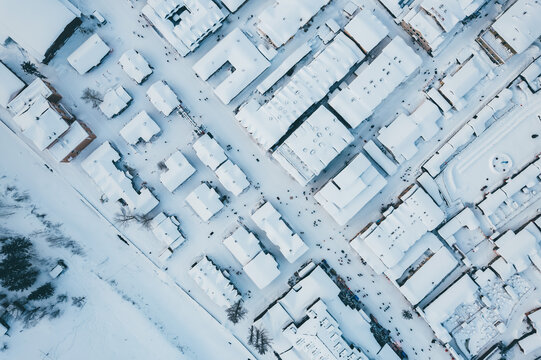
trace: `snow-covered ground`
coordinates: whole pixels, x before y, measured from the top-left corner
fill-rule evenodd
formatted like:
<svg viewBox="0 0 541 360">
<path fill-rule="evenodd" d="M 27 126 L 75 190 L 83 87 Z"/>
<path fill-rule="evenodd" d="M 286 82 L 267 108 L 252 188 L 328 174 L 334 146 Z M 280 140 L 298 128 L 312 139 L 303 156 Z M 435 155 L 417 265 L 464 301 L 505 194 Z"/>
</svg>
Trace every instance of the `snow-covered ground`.
<svg viewBox="0 0 541 360">
<path fill-rule="evenodd" d="M 24 138 L 18 139 L 4 124 L 0 128 L 0 153 L 2 172 L 20 187 L 28 190 L 36 204 L 53 218 L 64 224 L 64 230 L 85 248 L 86 257 L 72 259 L 74 265 L 61 279 L 66 289 L 84 293 L 89 301 L 83 309 L 71 309 L 60 318 L 13 336 L 11 354 L 18 357 L 23 343 L 30 358 L 68 359 L 95 351 L 90 358 L 160 358 L 233 359 L 256 358 L 246 343 L 249 324 L 289 287 L 286 282 L 304 261 L 326 259 L 347 282 L 371 313 L 388 329 L 411 359 L 449 359 L 449 354 L 437 343 L 431 343 L 435 335 L 422 318 L 402 319 L 402 311 L 411 307 L 394 285 L 383 276 L 378 276 L 353 253 L 348 243 L 366 224 L 379 218 L 382 208 L 397 201 L 398 195 L 420 175 L 421 165 L 455 132 L 532 61 L 534 51 L 517 55 L 495 71 L 496 77 L 484 81 L 469 94 L 466 107 L 441 122 L 441 130 L 433 139 L 420 145 L 415 157 L 402 165 L 379 195 L 344 227 L 338 226 L 313 198 L 313 194 L 359 152 L 367 140 L 375 139 L 380 128 L 389 124 L 401 111 L 414 109 L 423 99 L 422 90 L 441 77 L 463 47 L 473 46 L 476 35 L 491 23 L 498 12 L 490 3 L 478 18 L 468 23 L 447 48 L 435 58 L 428 56 L 375 0 L 359 1 L 388 27 L 390 37 L 401 36 L 424 59 L 420 70 L 388 97 L 369 119 L 352 131 L 356 139 L 315 181 L 303 188 L 254 142 L 233 116 L 234 109 L 253 94 L 258 81 L 253 83 L 227 106 L 214 96 L 213 87 L 195 76 L 192 66 L 222 38 L 238 26 L 260 41 L 255 30 L 256 17 L 271 1 L 249 0 L 192 54 L 183 59 L 163 42 L 139 14 L 145 1 L 71 0 L 85 15 L 97 10 L 109 21 L 99 28 L 92 19 L 85 19 L 82 26 L 87 31 L 77 31 L 48 65 L 38 67 L 63 97 L 62 103 L 78 118 L 89 125 L 98 138 L 70 164 L 57 164 L 46 152 L 34 154 Z M 137 183 L 145 182 L 161 202 L 152 215 L 161 211 L 179 218 L 186 241 L 163 265 L 158 259 L 163 246 L 149 231 L 135 224 L 123 229 L 113 221 L 120 208 L 116 202 L 102 203 L 100 190 L 81 168 L 81 161 L 105 141 L 109 141 L 122 153 L 124 162 L 137 171 Z M 164 79 L 176 93 L 196 123 L 205 127 L 227 151 L 227 156 L 244 171 L 252 186 L 237 198 L 226 191 L 211 170 L 203 165 L 191 147 L 196 138 L 193 125 L 175 112 L 166 118 L 150 103 L 145 94 L 149 85 Z M 237 227 L 239 221 L 250 229 L 277 259 L 281 275 L 262 291 L 243 273 L 239 264 L 221 243 Z M 213 303 L 188 274 L 189 268 L 204 254 L 231 274 L 231 279 L 243 296 L 248 316 L 236 326 L 227 321 L 225 311 Z M 291 265 L 249 217 L 263 199 L 270 201 L 311 249 Z M 90 36 L 95 31 L 113 50 L 97 68 L 81 77 L 65 59 Z M 185 197 L 203 181 L 208 181 L 229 198 L 225 208 L 208 222 L 203 222 L 185 202 Z M 110 119 L 80 99 L 85 88 L 91 88 L 103 93 L 121 84 L 134 100 L 120 116 Z M 317 28 L 330 18 L 339 18 L 347 0 L 335 0 L 316 16 L 306 32 L 302 31 L 283 47 L 259 80 L 272 72 L 285 58 L 302 44 L 314 38 Z M 168 158 L 178 148 L 197 171 L 172 194 L 160 183 L 158 163 Z M 155 120 L 162 132 L 150 144 L 131 147 L 118 132 L 137 114 L 144 110 Z M 122 53 L 135 48 L 153 66 L 154 72 L 143 85 L 138 85 L 123 72 L 117 62 Z M 28 83 L 33 78 L 19 71 L 25 55 L 12 46 L 0 50 L 0 58 Z M 10 129 L 15 129 L 8 113 L 0 108 L 0 118 Z M 130 242 L 130 247 L 118 239 L 118 234 Z M 38 343 L 27 340 L 34 337 L 43 340 Z M 272 354 L 260 358 L 274 358 Z"/>
</svg>

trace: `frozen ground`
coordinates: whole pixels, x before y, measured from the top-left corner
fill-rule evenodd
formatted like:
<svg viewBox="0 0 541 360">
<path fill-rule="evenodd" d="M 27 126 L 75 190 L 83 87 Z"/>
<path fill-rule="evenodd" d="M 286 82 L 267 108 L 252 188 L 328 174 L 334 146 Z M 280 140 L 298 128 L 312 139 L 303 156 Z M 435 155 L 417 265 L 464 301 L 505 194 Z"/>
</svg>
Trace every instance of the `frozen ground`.
<svg viewBox="0 0 541 360">
<path fill-rule="evenodd" d="M 169 277 L 151 263 L 134 247 L 126 245 L 117 238 L 117 232 L 107 223 L 57 174 L 48 170 L 41 159 L 36 156 L 13 134 L 2 125 L 0 133 L 0 151 L 11 156 L 2 158 L 2 173 L 7 176 L 1 180 L 1 185 L 16 185 L 20 191 L 27 191 L 39 211 L 45 213 L 51 221 L 63 223 L 62 231 L 83 246 L 84 256 L 73 256 L 63 249 L 43 249 L 51 257 L 66 259 L 69 269 L 59 277 L 58 287 L 76 296 L 86 296 L 87 302 L 82 309 L 71 307 L 58 319 L 41 321 L 38 326 L 13 335 L 8 341 L 9 347 L 7 352 L 0 354 L 0 359 L 7 355 L 7 359 L 116 359 L 120 358 L 139 359 L 159 358 L 168 359 L 211 359 L 220 356 L 233 359 L 242 358 L 253 358 L 245 348 L 198 305 L 174 284 Z M 12 217 L 1 225 L 18 233 L 31 234 L 39 224 L 29 228 L 27 218 L 24 214 L 14 222 Z"/>
<path fill-rule="evenodd" d="M 78 31 L 57 54 L 49 66 L 39 68 L 63 96 L 63 103 L 96 133 L 97 138 L 72 164 L 57 164 L 45 152 L 35 156 L 4 125 L 0 129 L 1 154 L 14 154 L 2 160 L 2 171 L 29 191 L 37 204 L 65 224 L 66 232 L 87 248 L 87 256 L 80 260 L 81 270 L 66 273 L 65 282 L 71 280 L 75 289 L 88 277 L 86 290 L 89 305 L 82 310 L 89 317 L 110 322 L 105 328 L 122 336 L 122 347 L 143 358 L 150 351 L 163 351 L 161 358 L 186 358 L 213 359 L 218 357 L 235 360 L 252 356 L 244 346 L 249 323 L 288 288 L 287 280 L 304 261 L 326 259 L 348 282 L 364 303 L 367 311 L 374 314 L 392 333 L 412 359 L 448 359 L 449 355 L 437 344 L 431 344 L 434 335 L 422 319 L 403 320 L 400 312 L 409 306 L 397 289 L 384 277 L 376 275 L 351 252 L 348 241 L 369 222 L 379 218 L 381 208 L 390 203 L 420 174 L 420 165 L 455 131 L 526 66 L 532 54 L 520 54 L 500 68 L 496 78 L 485 82 L 469 95 L 468 105 L 451 119 L 443 121 L 442 129 L 434 139 L 421 145 L 419 153 L 410 161 L 403 164 L 384 190 L 345 227 L 338 227 L 311 195 L 360 150 L 364 142 L 374 138 L 381 127 L 389 124 L 402 108 L 410 109 L 419 104 L 422 90 L 453 60 L 459 49 L 470 42 L 496 16 L 493 7 L 488 5 L 480 18 L 470 24 L 443 53 L 434 59 L 421 50 L 376 1 L 361 1 L 379 17 L 390 30 L 390 36 L 399 35 L 415 48 L 424 61 L 420 71 L 390 96 L 371 118 L 354 131 L 356 141 L 339 156 L 317 180 L 305 189 L 301 187 L 275 162 L 253 142 L 232 115 L 234 109 L 254 91 L 257 81 L 226 107 L 214 96 L 211 86 L 196 78 L 190 67 L 220 39 L 238 25 L 253 33 L 254 18 L 269 1 L 250 0 L 194 53 L 186 58 L 177 57 L 146 24 L 139 14 L 144 1 L 73 0 L 86 15 L 97 9 L 109 20 L 107 25 L 94 29 L 114 50 L 98 68 L 83 76 L 78 75 L 65 60 L 89 35 Z M 79 162 L 106 140 L 112 141 L 123 155 L 125 160 L 152 189 L 160 200 L 159 211 L 178 216 L 187 242 L 172 255 L 162 272 L 156 258 L 161 246 L 148 230 L 137 227 L 116 228 L 112 220 L 118 211 L 117 204 L 99 202 L 100 191 L 81 168 Z M 165 118 L 153 107 L 145 96 L 146 89 L 157 80 L 166 80 L 190 111 L 195 121 L 210 131 L 224 148 L 231 144 L 228 156 L 243 169 L 253 186 L 237 198 L 231 196 L 226 208 L 208 223 L 203 223 L 184 202 L 185 197 L 203 180 L 210 181 L 226 194 L 213 173 L 198 160 L 191 146 L 195 138 L 192 125 L 176 114 Z M 240 219 L 278 259 L 281 275 L 262 292 L 240 271 L 241 267 L 221 243 Z M 244 296 L 248 317 L 236 326 L 227 323 L 225 313 L 204 294 L 188 275 L 187 270 L 203 254 L 230 271 L 232 280 Z M 270 243 L 250 219 L 251 211 L 263 197 L 271 202 L 311 248 L 296 264 L 289 264 Z M 85 352 L 84 339 L 93 336 L 92 325 L 66 313 L 58 330 L 45 336 L 44 344 L 28 350 L 36 354 L 58 351 L 52 358 L 66 359 Z M 134 99 L 128 110 L 111 120 L 79 99 L 84 89 L 89 87 L 102 92 L 118 84 L 122 84 Z M 175 149 L 180 149 L 197 169 L 197 173 L 171 195 L 160 183 L 157 163 L 167 158 Z M 140 110 L 146 110 L 162 129 L 161 135 L 151 144 L 133 149 L 117 133 Z M 117 62 L 123 51 L 137 49 L 155 69 L 148 81 L 140 87 L 123 73 Z M 317 25 L 336 15 L 348 1 L 336 0 L 314 19 L 314 24 L 306 33 L 301 32 L 282 49 L 261 79 L 302 43 L 314 37 Z M 12 47 L 0 53 L 2 60 L 28 82 L 32 79 L 20 71 L 22 53 Z M 82 323 L 72 342 L 65 342 L 61 332 Z M 47 332 L 46 323 L 18 337 L 39 336 L 38 331 Z M 128 247 L 115 236 L 120 233 L 135 245 Z M 5 111 L 0 109 L 0 119 L 13 128 Z M 116 309 L 118 321 L 112 321 L 107 308 Z M 107 358 L 111 353 L 105 351 L 94 358 Z M 82 27 L 91 29 L 91 20 L 86 20 Z M 107 299 L 91 295 L 108 292 Z M 138 319 L 139 326 L 132 326 L 132 319 Z"/>
</svg>

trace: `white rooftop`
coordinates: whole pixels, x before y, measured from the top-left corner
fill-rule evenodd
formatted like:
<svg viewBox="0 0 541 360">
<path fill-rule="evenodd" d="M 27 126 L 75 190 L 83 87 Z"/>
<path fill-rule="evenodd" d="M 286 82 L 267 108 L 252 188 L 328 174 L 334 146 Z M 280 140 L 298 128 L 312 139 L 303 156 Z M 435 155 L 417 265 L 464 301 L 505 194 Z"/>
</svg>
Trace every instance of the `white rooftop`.
<svg viewBox="0 0 541 360">
<path fill-rule="evenodd" d="M 152 104 L 156 107 L 157 110 L 161 112 L 166 116 L 170 115 L 173 110 L 180 105 L 180 101 L 179 101 L 177 96 L 164 80 L 158 81 L 151 85 L 147 91 L 147 95 Z"/>
<path fill-rule="evenodd" d="M 8 106 L 8 110 L 14 115 L 26 111 L 35 102 L 43 98 L 48 99 L 54 94 L 50 86 L 46 82 L 39 78 L 37 78 L 21 91 L 14 99 L 9 102 Z"/>
<path fill-rule="evenodd" d="M 263 56 L 255 46 L 239 28 L 236 28 L 222 39 L 193 66 L 193 70 L 204 80 L 208 80 L 218 70 L 227 63 L 234 67 L 234 71 L 215 88 L 214 92 L 223 103 L 227 104 L 234 98 L 261 74 L 264 70 L 270 66 L 270 62 Z"/>
<path fill-rule="evenodd" d="M 185 56 L 196 49 L 204 38 L 220 27 L 226 15 L 212 0 L 148 0 L 146 5 L 142 8 L 142 13 L 152 24 L 156 31 L 172 45 L 179 54 Z"/>
<path fill-rule="evenodd" d="M 209 187 L 206 183 L 202 183 L 186 197 L 186 201 L 192 208 L 196 213 L 202 220 L 207 221 L 213 216 L 217 213 L 223 208 L 223 204 L 220 200 L 218 193 L 213 188 Z"/>
<path fill-rule="evenodd" d="M 104 96 L 102 102 L 99 106 L 101 111 L 109 118 L 112 118 L 127 108 L 132 99 L 132 98 L 121 85 L 120 85 L 115 88 L 109 89 Z"/>
<path fill-rule="evenodd" d="M 94 34 L 89 38 L 69 56 L 67 59 L 70 64 L 78 73 L 82 75 L 86 73 L 96 66 L 100 64 L 103 59 L 111 50 L 107 44 L 102 40 L 98 34 Z"/>
<path fill-rule="evenodd" d="M 465 274 L 442 293 L 424 309 L 425 318 L 436 334 L 442 341 L 447 342 L 451 340 L 451 338 L 449 334 L 441 324 L 450 317 L 455 311 L 458 306 L 462 304 L 469 304 L 476 300 L 476 295 L 479 288 L 477 284 L 473 281 L 469 275 Z"/>
<path fill-rule="evenodd" d="M 52 157 L 59 162 L 64 160 L 69 155 L 84 141 L 91 135 L 87 131 L 79 121 L 75 121 L 70 125 L 68 130 L 51 146 L 50 146 L 48 150 Z M 71 159 L 67 159 L 68 162 Z"/>
<path fill-rule="evenodd" d="M 389 32 L 386 26 L 373 14 L 368 10 L 362 10 L 358 12 L 344 28 L 344 32 L 353 38 L 363 50 L 366 53 L 370 52 L 382 40 L 387 36 Z"/>
<path fill-rule="evenodd" d="M 248 0 L 221 0 L 222 3 L 226 6 L 229 11 L 233 13 L 234 12 L 239 9 L 242 4 L 243 4 Z"/>
<path fill-rule="evenodd" d="M 28 53 L 39 61 L 43 61 L 48 55 L 48 51 L 70 23 L 76 19 L 76 15 L 58 0 L 21 0 L 13 1 L 5 0 L 0 2 L 0 33 L 5 33 L 27 51 Z"/>
<path fill-rule="evenodd" d="M 458 109 L 462 109 L 461 101 L 488 73 L 491 69 L 491 61 L 483 55 L 485 54 L 480 52 L 475 52 L 472 57 L 467 60 L 456 72 L 448 75 L 441 80 L 443 84 L 439 90 L 440 93 L 445 96 L 446 99 Z"/>
<path fill-rule="evenodd" d="M 293 231 L 282 218 L 281 214 L 274 208 L 270 202 L 267 202 L 263 205 L 252 214 L 252 218 L 256 225 L 264 231 L 271 242 L 278 247 L 283 255 L 290 263 L 294 262 L 308 250 L 307 246 L 300 237 L 300 236 Z"/>
<path fill-rule="evenodd" d="M 334 159 L 354 140 L 353 136 L 343 124 L 324 106 L 321 106 L 303 122 L 300 127 L 293 132 L 276 150 L 272 155 L 289 174 L 303 186 L 305 186 L 313 179 L 321 173 L 330 163 Z"/>
<path fill-rule="evenodd" d="M 273 97 L 268 102 L 261 106 L 256 102 L 252 101 L 245 104 L 241 107 L 236 117 L 256 141 L 266 149 L 270 149 L 288 130 L 293 123 L 315 103 L 321 100 L 328 92 L 331 86 L 343 78 L 354 65 L 363 59 L 364 55 L 357 45 L 344 34 L 340 32 L 336 36 L 333 41 L 317 54 L 312 61 L 298 70 L 283 87 L 275 92 Z"/>
<path fill-rule="evenodd" d="M 222 148 L 213 137 L 206 133 L 196 140 L 193 147 L 197 155 L 202 162 L 212 170 L 214 171 L 222 164 L 227 160 L 227 156 Z"/>
<path fill-rule="evenodd" d="M 130 49 L 123 53 L 119 59 L 119 63 L 122 68 L 128 76 L 138 83 L 141 84 L 153 71 L 148 63 L 140 53 L 133 49 Z"/>
<path fill-rule="evenodd" d="M 509 230 L 495 241 L 496 246 L 495 251 L 505 259 L 508 263 L 512 264 L 517 272 L 521 272 L 527 269 L 532 264 L 531 259 L 541 256 L 541 231 L 532 223 L 530 223 L 515 234 L 512 230 Z"/>
<path fill-rule="evenodd" d="M 439 242 L 439 249 L 433 249 L 434 253 L 414 272 L 400 288 L 401 292 L 411 304 L 417 304 L 435 289 L 438 284 L 440 284 L 451 271 L 457 267 L 459 263 L 450 251 Z M 430 236 L 435 237 L 432 233 L 428 233 L 424 236 Z"/>
<path fill-rule="evenodd" d="M 263 289 L 268 285 L 276 278 L 280 275 L 280 271 L 277 263 L 273 256 L 262 251 L 261 251 L 248 263 L 244 265 L 243 269 L 251 280 L 254 282 L 259 289 Z"/>
<path fill-rule="evenodd" d="M 317 192 L 314 197 L 333 218 L 339 225 L 344 225 L 364 207 L 388 183 L 385 179 L 366 157 L 360 152 L 351 162 Z"/>
<path fill-rule="evenodd" d="M 247 230 L 242 226 L 240 226 L 228 237 L 223 242 L 225 246 L 233 255 L 243 266 L 247 264 L 262 250 L 258 240 L 253 234 Z"/>
<path fill-rule="evenodd" d="M 55 108 L 42 96 L 39 94 L 27 108 L 13 117 L 14 122 L 18 125 L 24 135 L 32 141 L 40 151 L 46 149 L 64 133 L 68 130 L 69 126 Z"/>
<path fill-rule="evenodd" d="M 375 108 L 418 68 L 421 64 L 422 60 L 408 44 L 401 38 L 396 36 L 383 50 L 372 63 L 365 67 L 357 74 L 358 76 L 346 87 L 337 93 L 332 95 L 329 104 L 354 128 L 371 115 Z"/>
<path fill-rule="evenodd" d="M 131 180 L 120 170 L 115 166 L 115 162 L 120 160 L 120 154 L 113 148 L 109 142 L 104 142 L 85 159 L 81 163 L 81 167 L 92 179 L 108 199 L 114 201 L 121 199 L 125 201 L 133 212 L 139 214 L 146 214 L 158 205 L 159 201 L 154 196 L 147 188 L 142 188 L 139 193 L 134 189 Z"/>
<path fill-rule="evenodd" d="M 195 173 L 195 169 L 181 152 L 177 150 L 164 162 L 167 167 L 167 171 L 160 174 L 160 180 L 165 187 L 171 192 L 172 192 L 176 189 L 183 183 L 192 175 Z"/>
<path fill-rule="evenodd" d="M 536 40 L 541 36 L 541 28 L 538 23 L 541 13 L 541 3 L 537 0 L 518 0 L 501 16 L 495 21 L 492 27 L 516 53 L 521 53 L 525 50 Z"/>
<path fill-rule="evenodd" d="M 279 47 L 286 43 L 289 39 L 295 35 L 299 28 L 303 26 L 324 6 L 328 4 L 330 0 L 275 0 L 275 2 L 260 13 L 257 26 L 259 31 L 268 37 L 275 47 Z"/>
<path fill-rule="evenodd" d="M 10 69 L 5 66 L 1 61 L 0 63 L 0 106 L 6 108 L 9 102 L 26 86 L 24 82 L 18 78 L 15 74 L 12 73 Z"/>
<path fill-rule="evenodd" d="M 152 231 L 155 237 L 160 240 L 168 247 L 175 248 L 185 241 L 185 239 L 179 230 L 179 226 L 177 218 L 167 216 L 161 211 L 152 221 Z"/>
<path fill-rule="evenodd" d="M 434 229 L 443 221 L 445 217 L 443 212 L 429 196 L 424 190 L 418 187 L 413 187 L 401 198 L 403 202 L 397 207 L 380 222 L 366 231 L 362 236 L 367 247 L 389 268 L 393 267 L 399 262 L 410 247 L 414 244 L 426 233 Z"/>
<path fill-rule="evenodd" d="M 223 243 L 243 267 L 243 269 L 253 282 L 261 289 L 265 287 L 281 273 L 278 269 L 278 265 L 272 255 L 267 254 L 263 251 L 259 242 L 256 237 L 241 225 L 235 232 L 225 239 Z"/>
<path fill-rule="evenodd" d="M 430 140 L 439 130 L 437 122 L 442 116 L 440 111 L 434 103 L 426 99 L 422 104 L 409 115 L 401 114 L 390 124 L 379 131 L 378 140 L 392 153 L 396 160 L 400 163 L 411 159 L 418 151 L 416 143 L 421 138 L 425 141 Z"/>
<path fill-rule="evenodd" d="M 240 195 L 244 190 L 248 188 L 250 184 L 246 176 L 242 170 L 235 164 L 228 160 L 218 167 L 215 172 L 220 182 L 225 188 L 236 196 Z"/>
<path fill-rule="evenodd" d="M 232 284 L 214 264 L 206 256 L 189 270 L 189 273 L 192 278 L 201 288 L 218 306 L 226 308 L 231 306 L 241 299 L 241 296 Z"/>
<path fill-rule="evenodd" d="M 160 132 L 160 128 L 156 122 L 150 117 L 146 111 L 141 111 L 120 130 L 120 134 L 129 144 L 134 145 L 138 143 L 141 140 L 145 142 L 149 142 L 152 138 L 154 136 Z"/>
</svg>

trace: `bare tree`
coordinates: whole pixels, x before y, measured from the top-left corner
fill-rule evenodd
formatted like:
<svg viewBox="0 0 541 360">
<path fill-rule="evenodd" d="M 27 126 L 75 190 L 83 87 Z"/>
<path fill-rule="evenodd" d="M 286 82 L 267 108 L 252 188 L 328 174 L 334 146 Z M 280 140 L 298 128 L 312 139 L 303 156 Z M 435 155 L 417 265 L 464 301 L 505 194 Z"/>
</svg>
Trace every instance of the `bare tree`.
<svg viewBox="0 0 541 360">
<path fill-rule="evenodd" d="M 136 215 L 134 215 L 123 207 L 122 206 L 120 213 L 116 213 L 114 220 L 118 225 L 122 227 L 126 227 L 130 223 L 135 220 L 136 220 Z"/>
<path fill-rule="evenodd" d="M 152 220 L 154 219 L 148 214 L 143 214 L 141 215 L 135 215 L 135 220 L 140 224 L 147 230 L 151 228 Z"/>
<path fill-rule="evenodd" d="M 247 311 L 242 305 L 242 300 L 239 300 L 226 310 L 226 313 L 229 321 L 230 321 L 234 324 L 236 324 L 241 320 L 244 318 L 247 313 Z"/>
<path fill-rule="evenodd" d="M 93 108 L 97 108 L 103 101 L 103 96 L 97 91 L 89 88 L 85 88 L 83 92 L 81 99 L 85 101 L 85 103 L 89 103 L 91 104 Z"/>
</svg>

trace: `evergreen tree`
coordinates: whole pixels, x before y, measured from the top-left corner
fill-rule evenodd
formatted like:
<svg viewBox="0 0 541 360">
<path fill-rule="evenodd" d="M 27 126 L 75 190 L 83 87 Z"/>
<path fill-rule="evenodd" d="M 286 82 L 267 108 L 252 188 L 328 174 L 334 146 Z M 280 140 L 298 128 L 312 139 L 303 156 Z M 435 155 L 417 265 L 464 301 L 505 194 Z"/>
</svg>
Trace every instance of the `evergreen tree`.
<svg viewBox="0 0 541 360">
<path fill-rule="evenodd" d="M 30 288 L 36 281 L 39 274 L 38 270 L 34 268 L 31 262 L 32 254 L 32 244 L 28 239 L 22 238 L 5 238 L 0 240 L 3 244 L 0 253 L 3 257 L 0 262 L 0 284 L 5 288 L 11 291 L 21 291 Z"/>
<path fill-rule="evenodd" d="M 21 66 L 22 70 L 27 74 L 36 76 L 40 78 L 42 78 L 44 77 L 38 70 L 35 64 L 29 61 L 26 61 L 21 64 Z"/>
<path fill-rule="evenodd" d="M 252 325 L 249 330 L 248 344 L 255 347 L 259 354 L 264 355 L 269 349 L 271 342 L 272 344 L 272 339 L 268 335 L 266 329 L 259 329 Z"/>
<path fill-rule="evenodd" d="M 242 305 L 242 300 L 239 300 L 226 310 L 226 313 L 229 320 L 230 321 L 234 324 L 236 324 L 245 317 L 247 311 Z"/>
<path fill-rule="evenodd" d="M 28 300 L 42 300 L 50 298 L 54 293 L 54 289 L 53 285 L 49 282 L 39 287 L 30 293 L 28 297 Z"/>
</svg>

